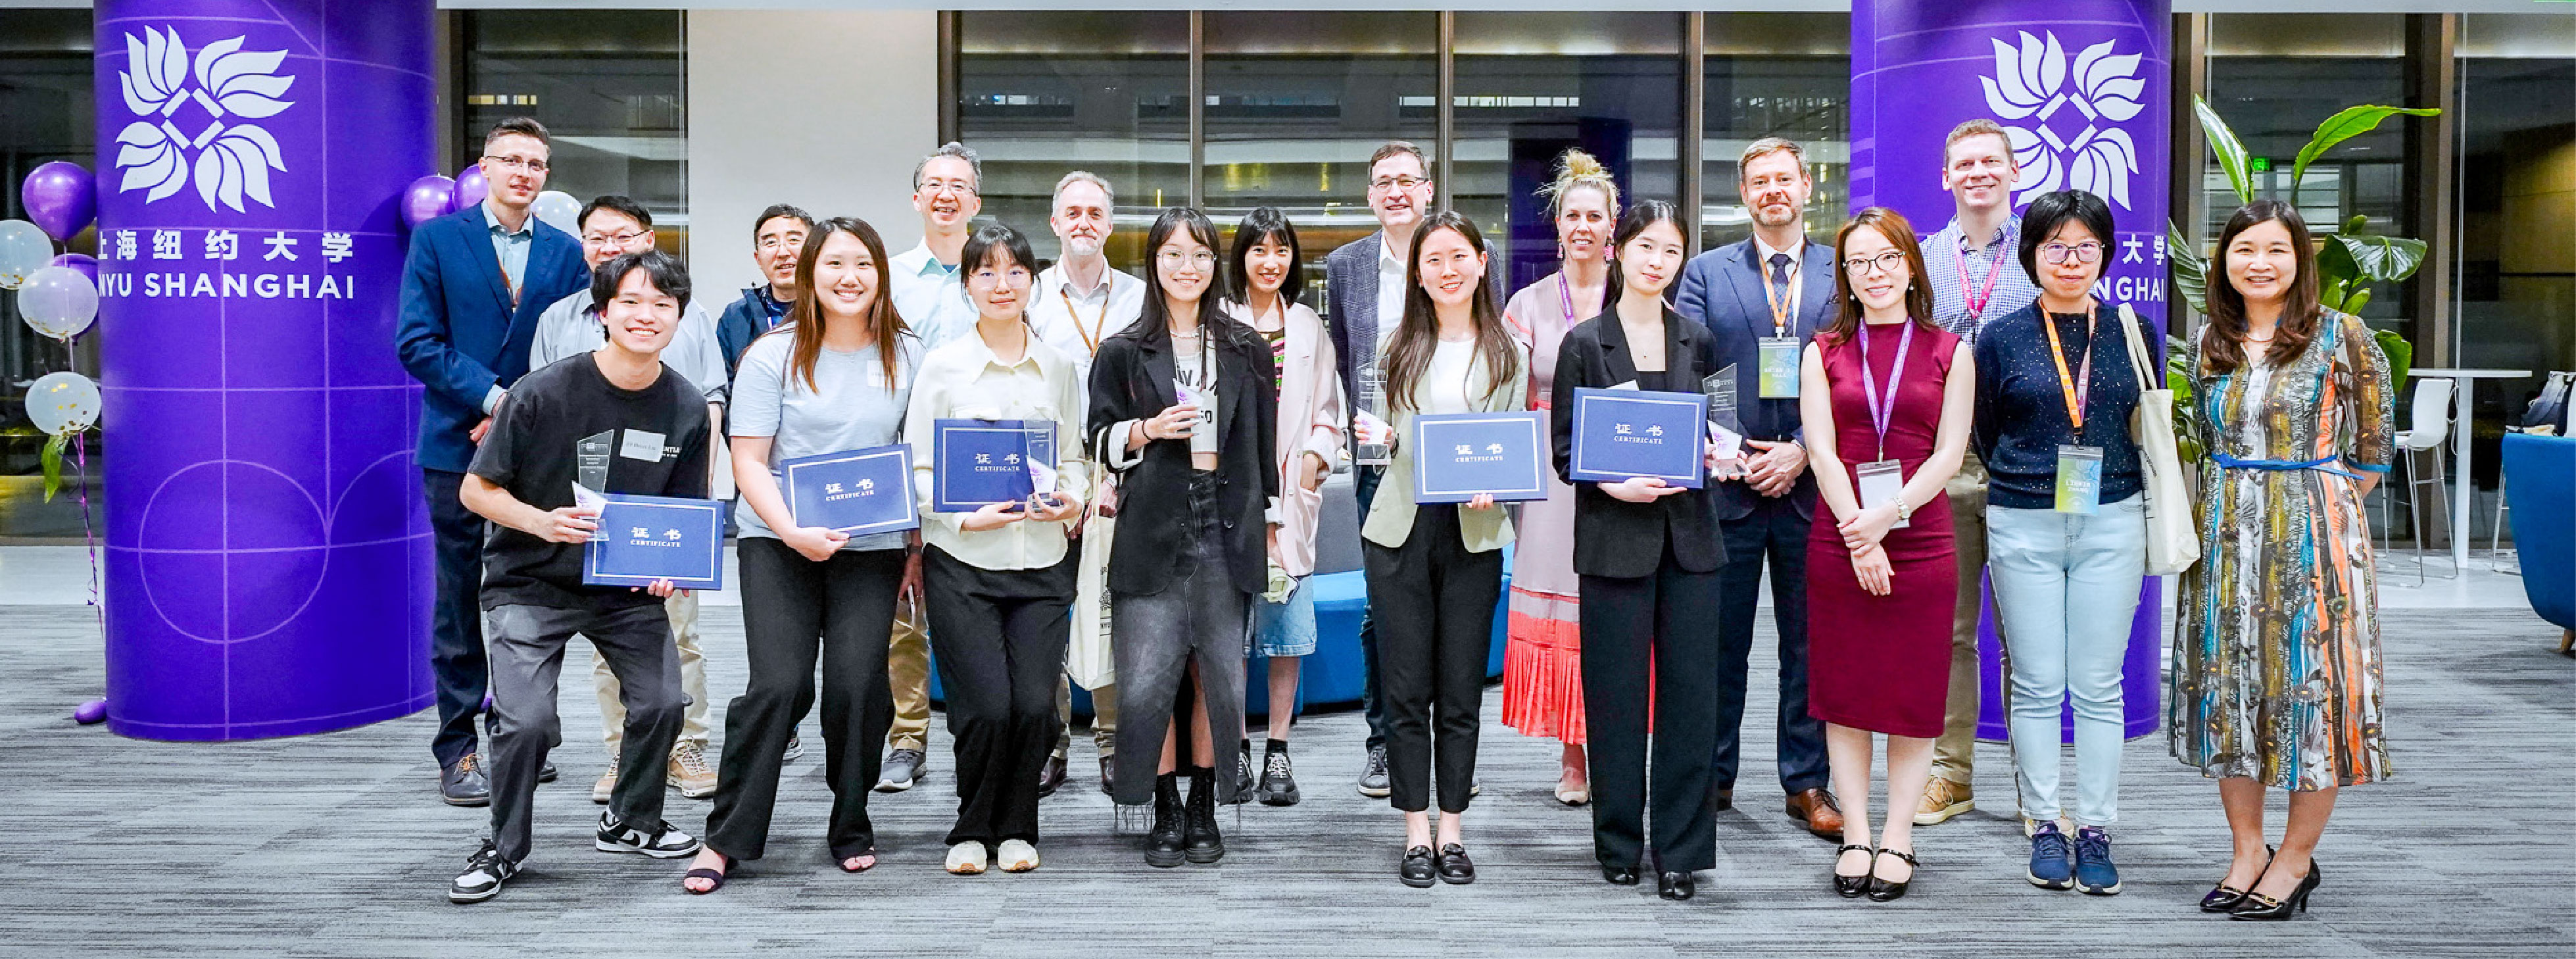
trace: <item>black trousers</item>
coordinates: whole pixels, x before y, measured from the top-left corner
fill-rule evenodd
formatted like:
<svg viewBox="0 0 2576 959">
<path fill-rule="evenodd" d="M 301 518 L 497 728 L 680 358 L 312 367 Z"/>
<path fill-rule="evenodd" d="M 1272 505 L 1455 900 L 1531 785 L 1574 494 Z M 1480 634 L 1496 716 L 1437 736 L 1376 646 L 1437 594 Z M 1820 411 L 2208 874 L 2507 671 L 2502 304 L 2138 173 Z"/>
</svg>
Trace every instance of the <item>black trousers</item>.
<svg viewBox="0 0 2576 959">
<path fill-rule="evenodd" d="M 1372 602 L 1364 604 L 1359 632 L 1363 671 L 1361 707 L 1367 730 L 1366 747 L 1373 750 L 1384 746 L 1386 740 L 1384 707 L 1379 687 L 1378 646 Z M 1357 466 L 1352 469 L 1357 513 L 1363 519 L 1367 516 L 1386 469 L 1381 466 Z"/>
<path fill-rule="evenodd" d="M 477 716 L 481 715 L 488 684 L 488 664 L 479 598 L 483 573 L 481 557 L 487 521 L 462 505 L 460 495 L 463 473 L 423 468 L 423 486 L 433 538 L 435 592 L 430 654 L 438 721 L 432 744 L 433 754 L 444 769 L 478 750 Z"/>
<path fill-rule="evenodd" d="M 886 736 L 894 714 L 886 664 L 895 605 L 904 565 L 903 549 L 843 551 L 822 562 L 811 561 L 774 537 L 746 536 L 738 544 L 748 680 L 745 691 L 728 705 L 719 783 L 706 829 L 709 846 L 741 860 L 763 857 L 778 791 L 786 744 L 815 701 L 815 674 L 819 657 L 826 780 L 834 796 L 827 837 L 835 861 L 870 853 L 876 842 L 866 806 L 882 765 L 878 745 Z"/>
<path fill-rule="evenodd" d="M 1717 718 L 1715 661 L 1721 600 L 1718 572 L 1687 573 L 1676 564 L 1668 544 L 1660 567 L 1651 575 L 1632 578 L 1580 576 L 1581 654 L 1596 856 L 1603 865 L 1640 865 L 1650 796 L 1655 859 L 1661 871 L 1696 871 L 1714 868 L 1714 805 L 1711 789 Z M 1647 718 L 1652 703 L 1651 745 Z"/>
<path fill-rule="evenodd" d="M 1720 643 L 1717 653 L 1717 727 L 1713 789 L 1733 789 L 1739 766 L 1739 733 L 1746 702 L 1749 662 L 1764 566 L 1767 557 L 1778 638 L 1778 704 L 1776 758 L 1779 779 L 1787 794 L 1829 786 L 1830 776 L 1822 723 L 1808 714 L 1807 660 L 1806 544 L 1811 526 L 1785 497 L 1765 499 L 1749 517 L 1721 522 L 1726 559 L 1719 572 L 1724 603 L 1717 625 Z"/>
<path fill-rule="evenodd" d="M 1490 655 L 1495 609 L 1501 595 L 1502 551 L 1468 552 L 1461 538 L 1456 505 L 1421 505 L 1404 546 L 1395 550 L 1364 540 L 1363 556 L 1378 642 L 1378 681 L 1385 718 L 1391 805 L 1405 812 L 1426 811 L 1435 777 L 1441 811 L 1458 814 L 1467 808 L 1473 784 L 1484 680 Z"/>
<path fill-rule="evenodd" d="M 1038 778 L 1061 727 L 1054 707 L 1057 679 L 1063 667 L 1080 553 L 1068 547 L 1065 558 L 1052 567 L 1026 570 L 988 570 L 975 567 L 934 546 L 924 548 L 924 582 L 932 650 L 944 693 L 948 727 L 952 735 L 959 801 L 958 817 L 945 843 L 1038 840 Z"/>
</svg>

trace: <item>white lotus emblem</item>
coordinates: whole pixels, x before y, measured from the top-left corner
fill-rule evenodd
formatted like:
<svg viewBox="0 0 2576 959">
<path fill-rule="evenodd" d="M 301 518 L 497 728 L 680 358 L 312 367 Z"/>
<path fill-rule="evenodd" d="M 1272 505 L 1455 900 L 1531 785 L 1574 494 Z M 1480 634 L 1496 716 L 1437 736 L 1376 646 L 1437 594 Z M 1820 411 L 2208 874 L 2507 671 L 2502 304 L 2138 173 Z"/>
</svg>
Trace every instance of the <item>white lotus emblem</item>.
<svg viewBox="0 0 2576 959">
<path fill-rule="evenodd" d="M 1981 78 L 1988 105 L 2001 120 L 2028 122 L 2005 127 L 2016 161 L 2025 173 L 2013 199 L 2017 204 L 2034 195 L 2064 188 L 2084 189 L 2129 209 L 2129 178 L 2138 171 L 2137 146 L 2126 131 L 2114 125 L 2131 119 L 2143 110 L 2144 81 L 2136 76 L 2142 55 L 2114 55 L 2114 42 L 2107 40 L 2084 49 L 2074 57 L 2071 78 L 2065 51 L 2052 31 L 2043 41 L 2024 30 L 2018 47 L 1994 38 L 1995 75 Z"/>
<path fill-rule="evenodd" d="M 277 75 L 286 51 L 242 52 L 243 37 L 214 41 L 200 48 L 193 58 L 175 30 L 146 28 L 142 36 L 126 35 L 129 66 L 120 73 L 121 90 L 129 110 L 139 118 L 118 132 L 115 166 L 123 173 L 118 191 L 147 190 L 146 204 L 177 194 L 193 177 L 199 194 L 210 210 L 226 207 L 245 212 L 244 198 L 272 207 L 269 172 L 286 170 L 278 141 L 261 126 L 238 121 L 271 117 L 296 104 L 282 98 L 297 78 Z M 201 107 L 213 121 L 192 136 L 175 125 L 184 108 L 192 104 Z"/>
</svg>

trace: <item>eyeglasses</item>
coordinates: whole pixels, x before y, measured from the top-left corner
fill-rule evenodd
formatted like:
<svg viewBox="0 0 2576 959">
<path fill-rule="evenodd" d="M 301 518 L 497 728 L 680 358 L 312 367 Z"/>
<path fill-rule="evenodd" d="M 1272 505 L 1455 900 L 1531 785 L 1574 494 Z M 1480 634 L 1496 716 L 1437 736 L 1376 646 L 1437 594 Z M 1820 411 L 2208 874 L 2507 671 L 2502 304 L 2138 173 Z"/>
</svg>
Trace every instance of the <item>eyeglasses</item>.
<svg viewBox="0 0 2576 959">
<path fill-rule="evenodd" d="M 622 246 L 632 243 L 651 234 L 639 231 L 616 235 L 586 234 L 582 237 L 583 243 L 595 245 L 604 245 L 612 243 Z"/>
<path fill-rule="evenodd" d="M 1376 178 L 1370 182 L 1370 189 L 1381 193 L 1407 191 L 1429 182 L 1428 178 L 1421 178 L 1409 176 L 1390 176 Z"/>
<path fill-rule="evenodd" d="M 550 167 L 546 160 L 515 157 L 486 155 L 481 158 L 483 161 L 497 164 L 504 167 L 517 169 L 534 174 L 545 174 Z"/>
<path fill-rule="evenodd" d="M 792 250 L 801 248 L 804 242 L 804 237 L 800 235 L 791 235 L 782 237 L 770 237 L 759 242 L 757 248 L 762 251 Z"/>
<path fill-rule="evenodd" d="M 961 180 L 950 181 L 931 180 L 921 182 L 918 189 L 927 194 L 951 193 L 961 197 L 976 195 L 977 191 L 976 185 Z"/>
<path fill-rule="evenodd" d="M 1890 251 L 1871 258 L 1856 258 L 1846 259 L 1843 264 L 1848 273 L 1854 276 L 1868 275 L 1874 269 L 1884 272 L 1893 272 L 1906 267 L 1906 257 L 1902 251 Z"/>
<path fill-rule="evenodd" d="M 2047 243 L 2039 248 L 2041 259 L 2051 265 L 2062 265 L 2071 261 L 2078 264 L 2090 264 L 2100 260 L 2104 251 L 2103 245 L 2095 241 L 2087 241 L 2071 246 L 2061 243 Z"/>
<path fill-rule="evenodd" d="M 1187 254 L 1173 249 L 1158 253 L 1157 258 L 1162 267 L 1167 271 L 1180 269 L 1185 265 L 1204 270 L 1211 268 L 1215 262 L 1215 255 L 1210 251 L 1202 250 Z"/>
</svg>

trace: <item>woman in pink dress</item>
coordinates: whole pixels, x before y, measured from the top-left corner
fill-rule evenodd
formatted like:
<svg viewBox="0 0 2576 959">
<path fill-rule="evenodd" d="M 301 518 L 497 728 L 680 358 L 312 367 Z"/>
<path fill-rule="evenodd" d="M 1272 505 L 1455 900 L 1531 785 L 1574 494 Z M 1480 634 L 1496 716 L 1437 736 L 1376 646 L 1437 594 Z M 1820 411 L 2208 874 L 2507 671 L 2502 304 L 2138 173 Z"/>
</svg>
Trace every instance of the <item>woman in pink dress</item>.
<svg viewBox="0 0 2576 959">
<path fill-rule="evenodd" d="M 1589 803 L 1577 594 L 1579 581 L 1573 567 L 1575 490 L 1546 470 L 1551 496 L 1522 506 L 1509 599 L 1501 721 L 1526 735 L 1554 737 L 1564 743 L 1555 798 L 1572 807 Z M 1568 150 L 1561 159 L 1558 177 L 1541 190 L 1549 199 L 1562 259 L 1561 269 L 1517 291 L 1505 306 L 1505 323 L 1531 349 L 1529 409 L 1547 411 L 1559 343 L 1571 327 L 1602 312 L 1608 281 L 1610 240 L 1619 212 L 1618 187 L 1600 162 L 1581 150 Z"/>
</svg>

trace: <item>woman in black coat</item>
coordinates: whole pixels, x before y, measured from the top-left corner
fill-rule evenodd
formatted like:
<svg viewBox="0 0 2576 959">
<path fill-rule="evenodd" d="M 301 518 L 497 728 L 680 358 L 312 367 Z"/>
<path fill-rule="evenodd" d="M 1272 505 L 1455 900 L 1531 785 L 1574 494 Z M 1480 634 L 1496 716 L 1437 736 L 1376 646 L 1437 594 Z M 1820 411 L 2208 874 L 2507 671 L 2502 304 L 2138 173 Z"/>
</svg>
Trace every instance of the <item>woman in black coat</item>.
<svg viewBox="0 0 2576 959">
<path fill-rule="evenodd" d="M 1266 341 L 1217 307 L 1217 234 L 1211 222 L 1196 209 L 1166 209 L 1147 234 L 1147 299 L 1139 321 L 1102 341 L 1090 372 L 1089 440 L 1097 461 L 1119 476 L 1119 510 L 1108 571 L 1112 608 L 1112 640 L 1121 699 L 1114 800 L 1124 806 L 1154 806 L 1145 860 L 1156 867 L 1215 862 L 1224 855 L 1213 807 L 1230 801 L 1241 777 L 1239 752 L 1214 746 L 1242 740 L 1244 659 L 1251 600 L 1266 588 L 1266 514 L 1277 499 L 1275 363 Z M 1198 690 L 1189 764 L 1191 791 L 1185 806 L 1179 794 L 1177 744 L 1170 734 L 1183 674 L 1193 675 Z"/>
<path fill-rule="evenodd" d="M 1714 662 L 1720 601 L 1717 574 L 1724 558 L 1713 493 L 1638 477 L 1615 482 L 1578 482 L 1570 476 L 1576 389 L 1627 386 L 1641 390 L 1695 393 L 1719 365 L 1714 336 L 1674 311 L 1661 299 L 1688 255 L 1677 212 L 1670 202 L 1646 201 L 1629 210 L 1614 234 L 1609 310 L 1569 331 L 1560 347 L 1553 384 L 1553 444 L 1558 472 L 1576 488 L 1574 567 L 1579 576 L 1581 651 L 1593 794 L 1595 852 L 1607 881 L 1623 885 L 1637 883 L 1644 849 L 1651 702 L 1653 847 L 1662 897 L 1687 900 L 1694 892 L 1692 873 L 1714 866 L 1714 812 L 1710 791 L 1717 719 Z"/>
</svg>

